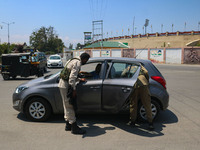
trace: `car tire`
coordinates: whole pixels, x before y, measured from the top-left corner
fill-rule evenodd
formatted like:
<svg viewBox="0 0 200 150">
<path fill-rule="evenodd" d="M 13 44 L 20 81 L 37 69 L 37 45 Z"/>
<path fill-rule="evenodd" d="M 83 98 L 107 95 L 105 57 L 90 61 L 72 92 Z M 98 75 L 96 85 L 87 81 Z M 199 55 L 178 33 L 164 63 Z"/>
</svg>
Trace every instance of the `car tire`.
<svg viewBox="0 0 200 150">
<path fill-rule="evenodd" d="M 44 69 L 44 73 L 47 73 L 47 66 L 45 66 Z"/>
<path fill-rule="evenodd" d="M 10 78 L 11 77 L 7 74 L 2 74 L 4 80 L 9 80 Z"/>
<path fill-rule="evenodd" d="M 152 116 L 154 120 L 157 116 L 160 110 L 160 104 L 159 106 L 158 102 L 156 102 L 153 98 L 151 101 L 152 115 Z M 146 113 L 143 105 L 142 104 L 142 103 L 139 104 L 138 113 L 138 120 L 143 122 L 147 120 L 146 115 Z"/>
<path fill-rule="evenodd" d="M 28 101 L 25 107 L 25 114 L 29 120 L 37 122 L 42 122 L 48 120 L 50 118 L 52 111 L 50 104 L 45 100 L 41 98 L 35 97 Z"/>
<path fill-rule="evenodd" d="M 14 75 L 12 77 L 13 80 L 17 78 L 16 77 L 18 76 Z"/>
</svg>

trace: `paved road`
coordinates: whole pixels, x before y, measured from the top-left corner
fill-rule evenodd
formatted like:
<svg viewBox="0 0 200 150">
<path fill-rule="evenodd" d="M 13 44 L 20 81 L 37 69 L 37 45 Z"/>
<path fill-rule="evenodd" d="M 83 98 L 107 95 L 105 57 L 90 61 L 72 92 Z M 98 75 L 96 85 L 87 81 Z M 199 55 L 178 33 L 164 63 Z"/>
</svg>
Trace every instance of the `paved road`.
<svg viewBox="0 0 200 150">
<path fill-rule="evenodd" d="M 187 149 L 195 150 L 199 149 L 200 145 L 200 85 L 200 66 L 182 65 L 156 65 L 167 80 L 167 88 L 170 95 L 170 105 L 167 111 L 161 113 L 155 122 L 155 131 L 149 132 L 146 128 L 146 123 L 137 128 L 133 128 L 126 126 L 126 124 L 128 117 L 124 115 L 100 115 L 96 116 L 92 115 L 86 116 L 87 115 L 78 116 L 78 120 L 83 124 L 78 124 L 87 130 L 87 134 L 83 136 L 81 135 L 73 135 L 70 133 L 64 131 L 64 121 L 62 115 L 55 115 L 47 123 L 38 123 L 30 122 L 25 118 L 23 114 L 20 114 L 12 108 L 12 94 L 18 85 L 31 79 L 30 78 L 5 81 L 0 76 L 0 149 L 3 150 L 11 149 L 16 150 L 16 149 L 27 150 L 27 149 L 34 150 L 38 149 L 43 150 L 50 149 L 48 150 L 78 149 L 76 150 L 84 149 L 88 150 L 115 149 L 124 149 L 128 150 L 137 149 L 144 150 L 149 149 L 154 150 L 169 150 L 167 149 L 176 150 L 189 150 Z M 51 69 L 49 73 L 58 71 L 60 69 Z"/>
</svg>

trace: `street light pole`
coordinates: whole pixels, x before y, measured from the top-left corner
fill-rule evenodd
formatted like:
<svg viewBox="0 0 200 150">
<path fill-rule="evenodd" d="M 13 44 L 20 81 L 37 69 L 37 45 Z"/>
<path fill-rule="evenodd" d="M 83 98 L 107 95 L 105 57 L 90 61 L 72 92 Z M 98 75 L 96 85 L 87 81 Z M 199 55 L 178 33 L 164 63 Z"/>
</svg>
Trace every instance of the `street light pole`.
<svg viewBox="0 0 200 150">
<path fill-rule="evenodd" d="M 0 29 L 2 29 L 4 27 L 0 25 Z M 0 39 L 0 45 L 1 43 L 1 37 Z"/>
<path fill-rule="evenodd" d="M 7 25 L 8 25 L 8 51 L 9 49 L 10 43 L 9 30 L 9 26 L 12 24 L 14 24 L 14 22 L 9 23 L 3 22 L 1 23 L 3 23 Z"/>
</svg>

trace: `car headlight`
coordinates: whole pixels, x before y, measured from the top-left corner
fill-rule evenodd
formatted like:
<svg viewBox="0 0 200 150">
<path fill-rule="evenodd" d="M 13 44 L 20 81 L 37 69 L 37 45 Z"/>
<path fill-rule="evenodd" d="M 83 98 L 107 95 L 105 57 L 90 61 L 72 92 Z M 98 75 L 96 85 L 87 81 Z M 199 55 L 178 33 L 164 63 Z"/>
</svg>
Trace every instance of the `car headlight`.
<svg viewBox="0 0 200 150">
<path fill-rule="evenodd" d="M 59 64 L 62 64 L 62 61 L 59 61 Z"/>
<path fill-rule="evenodd" d="M 15 91 L 15 93 L 19 93 L 27 89 L 29 87 L 23 86 L 19 86 L 21 87 L 17 87 Z"/>
<path fill-rule="evenodd" d="M 47 61 L 48 64 L 50 64 L 50 61 Z"/>
</svg>

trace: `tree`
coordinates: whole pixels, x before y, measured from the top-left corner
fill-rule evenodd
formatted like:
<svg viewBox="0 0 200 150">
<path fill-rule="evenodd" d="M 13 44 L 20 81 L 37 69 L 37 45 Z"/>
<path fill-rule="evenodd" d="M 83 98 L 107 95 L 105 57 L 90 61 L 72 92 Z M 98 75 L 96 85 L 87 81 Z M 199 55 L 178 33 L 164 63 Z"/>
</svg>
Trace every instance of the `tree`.
<svg viewBox="0 0 200 150">
<path fill-rule="evenodd" d="M 73 44 L 71 42 L 69 45 L 69 49 L 73 50 L 71 49 L 73 49 Z"/>
<path fill-rule="evenodd" d="M 2 43 L 4 44 L 0 44 L 0 57 L 3 53 L 4 54 L 10 53 L 13 49 L 14 51 L 14 48 L 17 46 L 15 44 L 11 44 L 9 47 L 11 47 L 9 49 L 11 50 L 8 50 L 8 44 L 9 43 Z"/>
<path fill-rule="evenodd" d="M 82 47 L 83 46 L 79 43 L 77 43 L 76 49 L 81 49 Z"/>
<path fill-rule="evenodd" d="M 64 44 L 61 39 L 59 39 L 57 34 L 55 32 L 54 28 L 50 26 L 49 28 L 41 27 L 40 29 L 33 32 L 30 37 L 30 42 L 31 46 L 32 46 L 39 50 L 39 51 L 48 52 L 52 52 L 57 53 L 61 52 L 64 47 L 65 47 Z"/>
</svg>

